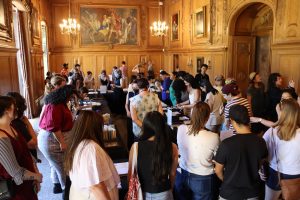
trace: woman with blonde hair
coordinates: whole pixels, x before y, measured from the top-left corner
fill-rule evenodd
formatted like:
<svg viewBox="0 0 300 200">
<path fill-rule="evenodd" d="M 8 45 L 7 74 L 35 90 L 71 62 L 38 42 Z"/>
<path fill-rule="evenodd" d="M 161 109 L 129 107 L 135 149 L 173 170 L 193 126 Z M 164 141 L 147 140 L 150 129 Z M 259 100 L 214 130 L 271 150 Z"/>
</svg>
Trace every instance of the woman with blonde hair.
<svg viewBox="0 0 300 200">
<path fill-rule="evenodd" d="M 281 180 L 288 179 L 299 179 L 300 177 L 300 121 L 300 108 L 298 103 L 293 99 L 283 99 L 279 105 L 279 119 L 274 126 L 265 133 L 263 137 L 267 144 L 268 149 L 269 153 L 269 176 L 266 181 L 266 187 L 265 200 L 277 200 L 281 193 L 281 186 L 280 188 L 278 173 Z"/>
</svg>

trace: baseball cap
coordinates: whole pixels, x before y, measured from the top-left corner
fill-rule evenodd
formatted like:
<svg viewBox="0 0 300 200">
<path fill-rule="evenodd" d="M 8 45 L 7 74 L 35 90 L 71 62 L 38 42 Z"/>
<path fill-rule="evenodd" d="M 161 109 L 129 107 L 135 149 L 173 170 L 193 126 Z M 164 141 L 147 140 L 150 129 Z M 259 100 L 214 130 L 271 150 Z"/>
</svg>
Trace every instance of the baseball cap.
<svg viewBox="0 0 300 200">
<path fill-rule="evenodd" d="M 252 72 L 251 74 L 250 72 L 249 78 L 252 82 L 253 80 L 257 74 L 257 72 Z"/>
</svg>

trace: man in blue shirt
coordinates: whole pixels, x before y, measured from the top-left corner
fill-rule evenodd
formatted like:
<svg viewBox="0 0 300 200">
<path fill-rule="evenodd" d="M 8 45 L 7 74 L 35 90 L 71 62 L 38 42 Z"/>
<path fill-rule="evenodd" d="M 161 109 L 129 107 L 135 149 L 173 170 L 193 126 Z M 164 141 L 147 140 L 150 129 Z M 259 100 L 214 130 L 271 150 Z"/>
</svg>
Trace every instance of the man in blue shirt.
<svg viewBox="0 0 300 200">
<path fill-rule="evenodd" d="M 161 72 L 160 70 L 160 76 L 162 80 L 162 101 L 166 104 L 170 106 L 172 105 L 170 98 L 169 89 L 172 82 L 172 79 L 171 81 L 170 76 L 166 71 L 162 70 Z"/>
</svg>

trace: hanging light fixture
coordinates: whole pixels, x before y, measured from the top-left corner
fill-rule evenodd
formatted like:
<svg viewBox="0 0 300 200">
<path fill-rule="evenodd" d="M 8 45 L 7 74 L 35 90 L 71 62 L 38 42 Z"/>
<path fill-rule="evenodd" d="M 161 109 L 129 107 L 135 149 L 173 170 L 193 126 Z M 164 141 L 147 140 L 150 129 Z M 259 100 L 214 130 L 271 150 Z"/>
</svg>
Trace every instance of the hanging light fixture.
<svg viewBox="0 0 300 200">
<path fill-rule="evenodd" d="M 59 24 L 61 31 L 62 34 L 75 35 L 80 31 L 80 24 L 78 23 L 77 22 L 75 18 L 71 18 L 71 5 L 70 0 L 69 1 L 69 16 L 67 20 L 65 19 L 63 19 L 61 24 Z"/>
<path fill-rule="evenodd" d="M 152 25 L 153 26 L 150 26 L 151 35 L 154 36 L 158 36 L 158 37 L 162 36 L 166 36 L 167 34 L 167 32 L 169 28 L 166 22 L 165 21 L 161 21 L 160 16 L 161 9 L 160 8 L 163 4 L 163 2 L 161 1 L 159 1 L 159 14 L 158 21 L 154 21 Z"/>
</svg>

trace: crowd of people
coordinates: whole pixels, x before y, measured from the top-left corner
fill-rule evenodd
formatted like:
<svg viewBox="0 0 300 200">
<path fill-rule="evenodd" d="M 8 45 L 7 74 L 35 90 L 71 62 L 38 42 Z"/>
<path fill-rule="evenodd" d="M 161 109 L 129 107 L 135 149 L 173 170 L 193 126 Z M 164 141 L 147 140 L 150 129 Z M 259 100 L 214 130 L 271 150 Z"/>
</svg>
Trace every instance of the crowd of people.
<svg viewBox="0 0 300 200">
<path fill-rule="evenodd" d="M 212 200 L 216 199 L 241 200 L 254 200 L 258 199 L 273 200 L 283 198 L 290 200 L 281 189 L 283 180 L 300 180 L 300 101 L 294 88 L 294 82 L 290 81 L 288 86 L 284 88 L 282 77 L 278 72 L 270 74 L 267 91 L 259 74 L 255 72 L 249 74 L 250 84 L 245 97 L 234 79 L 230 78 L 225 79 L 222 75 L 216 76 L 213 84 L 206 73 L 208 66 L 204 64 L 196 77 L 184 71 L 175 71 L 170 73 L 160 70 L 160 79 L 155 79 L 153 68 L 148 69 L 148 76 L 137 66 L 136 73 L 128 86 L 125 106 L 129 128 L 128 137 L 133 139 L 128 144 L 129 154 L 128 181 L 134 173 L 138 174 L 144 199 L 153 199 L 168 200 L 177 199 Z M 105 150 L 103 139 L 103 117 L 97 112 L 85 110 L 80 112 L 75 119 L 69 102 L 75 102 L 74 108 L 81 109 L 76 100 L 87 98 L 88 89 L 95 89 L 95 80 L 90 70 L 85 77 L 78 64 L 69 72 L 65 63 L 61 72 L 53 75 L 49 73 L 45 81 L 45 94 L 42 101 L 43 105 L 39 124 L 40 130 L 37 136 L 24 113 L 27 103 L 19 93 L 11 92 L 0 97 L 0 180 L 15 182 L 15 194 L 10 199 L 36 199 L 43 177 L 35 164 L 39 161 L 36 150 L 39 149 L 50 165 L 54 193 L 63 193 L 63 199 L 79 200 L 86 199 L 119 199 L 118 186 L 120 179 L 112 160 Z M 178 127 L 176 143 L 171 139 L 174 132 L 166 122 L 163 109 L 163 104 L 181 109 L 190 117 L 190 124 L 183 124 Z M 99 76 L 99 84 L 109 87 L 126 87 L 128 80 L 126 61 L 119 67 L 112 68 L 111 79 L 104 69 Z"/>
</svg>

